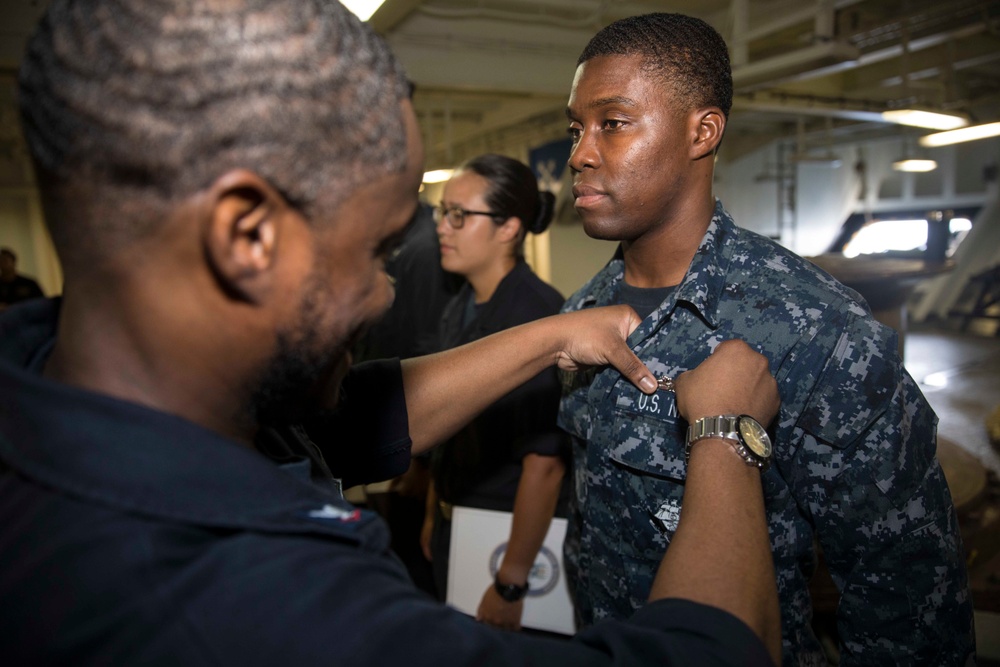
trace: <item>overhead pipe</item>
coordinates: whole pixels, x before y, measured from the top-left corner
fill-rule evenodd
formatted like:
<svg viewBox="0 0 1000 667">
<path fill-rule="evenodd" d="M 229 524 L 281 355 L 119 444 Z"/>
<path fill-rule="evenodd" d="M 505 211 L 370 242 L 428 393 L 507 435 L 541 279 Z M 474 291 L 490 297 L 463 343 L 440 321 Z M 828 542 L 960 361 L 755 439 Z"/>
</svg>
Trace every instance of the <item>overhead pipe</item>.
<svg viewBox="0 0 1000 667">
<path fill-rule="evenodd" d="M 751 31 L 749 27 L 749 0 L 732 0 L 731 11 L 733 18 L 733 80 L 735 89 L 747 91 L 787 79 L 797 80 L 826 74 L 856 61 L 861 55 L 860 50 L 853 46 L 835 39 L 835 14 L 838 4 L 835 0 L 818 0 L 813 6 L 769 22 Z M 813 44 L 802 49 L 750 63 L 748 59 L 748 51 L 750 39 L 758 39 L 776 31 L 810 19 L 814 19 Z M 842 7 L 853 3 L 840 2 Z"/>
</svg>

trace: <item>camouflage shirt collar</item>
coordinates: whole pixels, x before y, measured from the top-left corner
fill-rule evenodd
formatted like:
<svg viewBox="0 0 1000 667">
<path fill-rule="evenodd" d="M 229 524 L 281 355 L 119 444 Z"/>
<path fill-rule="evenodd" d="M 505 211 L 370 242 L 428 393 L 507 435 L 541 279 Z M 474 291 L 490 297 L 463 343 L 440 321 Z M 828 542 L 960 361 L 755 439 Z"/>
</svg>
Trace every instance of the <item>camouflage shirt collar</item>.
<svg viewBox="0 0 1000 667">
<path fill-rule="evenodd" d="M 719 326 L 718 310 L 722 294 L 726 286 L 726 279 L 730 262 L 738 240 L 739 230 L 729 213 L 724 208 L 720 200 L 716 199 L 715 208 L 710 223 L 677 293 L 677 298 L 687 302 L 697 309 L 703 319 L 714 329 Z"/>
<path fill-rule="evenodd" d="M 679 287 L 652 315 L 656 320 L 662 320 L 678 301 L 685 301 L 695 308 L 710 327 L 714 329 L 718 327 L 718 308 L 725 285 L 728 268 L 738 240 L 739 228 L 717 198 L 715 208 L 709 225 L 698 249 Z M 624 259 L 620 244 L 614 256 L 591 283 L 592 288 L 584 306 L 616 304 L 618 285 L 624 275 Z"/>
</svg>

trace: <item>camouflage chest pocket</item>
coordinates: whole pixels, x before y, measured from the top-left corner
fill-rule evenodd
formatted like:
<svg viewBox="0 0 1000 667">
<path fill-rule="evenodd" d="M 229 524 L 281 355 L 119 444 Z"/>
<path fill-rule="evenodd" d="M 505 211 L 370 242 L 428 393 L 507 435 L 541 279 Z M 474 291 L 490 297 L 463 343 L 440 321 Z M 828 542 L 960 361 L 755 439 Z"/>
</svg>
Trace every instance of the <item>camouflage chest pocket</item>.
<svg viewBox="0 0 1000 667">
<path fill-rule="evenodd" d="M 617 550 L 623 559 L 625 570 L 636 569 L 636 576 L 628 576 L 648 595 L 647 581 L 637 573 L 644 572 L 651 575 L 656 569 L 649 566 L 658 562 L 677 528 L 686 471 L 684 452 L 686 422 L 677 415 L 674 394 L 662 390 L 649 397 L 628 384 L 613 392 L 611 397 L 614 407 L 608 448 L 601 448 L 611 471 L 609 480 L 611 495 L 621 514 L 630 517 L 629 529 L 621 534 Z"/>
<path fill-rule="evenodd" d="M 682 482 L 686 477 L 686 463 L 684 459 L 684 446 L 687 424 L 678 416 L 674 393 L 661 390 L 650 396 L 643 393 L 631 385 L 626 385 L 613 392 L 612 399 L 614 403 L 614 425 L 608 454 L 612 460 L 636 472 Z"/>
</svg>

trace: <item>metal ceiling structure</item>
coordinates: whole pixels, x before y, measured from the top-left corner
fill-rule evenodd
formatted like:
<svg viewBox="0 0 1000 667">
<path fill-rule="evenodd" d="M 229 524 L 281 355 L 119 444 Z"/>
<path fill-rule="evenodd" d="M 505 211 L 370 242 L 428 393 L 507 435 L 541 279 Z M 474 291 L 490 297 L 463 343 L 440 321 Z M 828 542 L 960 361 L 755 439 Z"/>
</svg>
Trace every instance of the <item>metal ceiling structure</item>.
<svg viewBox="0 0 1000 667">
<path fill-rule="evenodd" d="M 595 31 L 621 17 L 656 11 L 682 12 L 703 18 L 719 30 L 730 44 L 736 94 L 722 158 L 733 157 L 779 138 L 798 138 L 803 152 L 847 141 L 862 141 L 914 130 L 883 122 L 880 111 L 913 106 L 965 113 L 975 122 L 1000 121 L 1000 2 L 979 0 L 791 0 L 677 0 L 665 1 L 562 0 L 387 0 L 370 21 L 387 38 L 417 84 L 415 102 L 428 147 L 428 168 L 448 166 L 475 153 L 565 137 L 564 108 L 577 57 Z"/>
<path fill-rule="evenodd" d="M 656 11 L 680 12 L 701 17 L 717 28 L 730 44 L 737 93 L 721 160 L 733 158 L 780 138 L 797 139 L 800 154 L 843 142 L 857 142 L 914 131 L 884 122 L 879 115 L 882 110 L 913 106 L 962 112 L 975 122 L 1000 121 L 1000 0 L 620 0 L 387 0 L 370 20 L 400 57 L 416 85 L 415 104 L 427 147 L 427 168 L 446 167 L 484 150 L 512 151 L 512 147 L 534 145 L 565 136 L 564 108 L 578 55 L 595 31 L 621 17 Z M 15 72 L 23 44 L 45 6 L 45 0 L 4 0 L 0 9 L 0 118 L 0 153 L 5 152 L 18 133 L 12 106 Z"/>
</svg>

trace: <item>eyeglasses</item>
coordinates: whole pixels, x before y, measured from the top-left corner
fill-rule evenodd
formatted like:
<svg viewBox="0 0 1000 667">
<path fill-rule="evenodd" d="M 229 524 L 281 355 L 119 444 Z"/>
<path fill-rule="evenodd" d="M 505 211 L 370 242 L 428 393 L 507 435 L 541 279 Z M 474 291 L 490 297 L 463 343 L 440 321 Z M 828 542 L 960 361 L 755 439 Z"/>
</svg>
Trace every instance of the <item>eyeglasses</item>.
<svg viewBox="0 0 1000 667">
<path fill-rule="evenodd" d="M 494 212 L 486 211 L 478 211 L 466 210 L 459 206 L 447 207 L 440 205 L 433 209 L 434 220 L 438 223 L 445 219 L 453 229 L 461 229 L 465 223 L 465 217 L 471 215 L 481 215 L 490 217 L 495 219 L 503 217 L 502 215 Z"/>
</svg>

